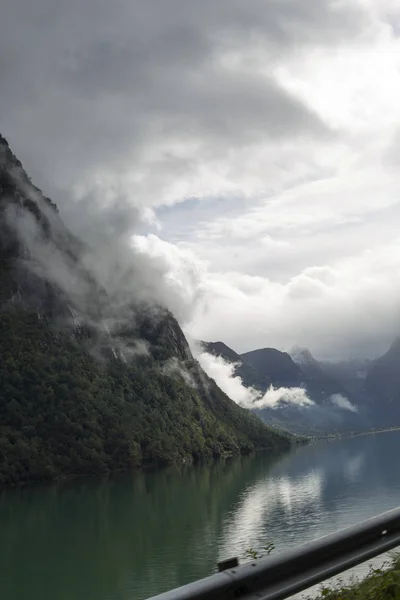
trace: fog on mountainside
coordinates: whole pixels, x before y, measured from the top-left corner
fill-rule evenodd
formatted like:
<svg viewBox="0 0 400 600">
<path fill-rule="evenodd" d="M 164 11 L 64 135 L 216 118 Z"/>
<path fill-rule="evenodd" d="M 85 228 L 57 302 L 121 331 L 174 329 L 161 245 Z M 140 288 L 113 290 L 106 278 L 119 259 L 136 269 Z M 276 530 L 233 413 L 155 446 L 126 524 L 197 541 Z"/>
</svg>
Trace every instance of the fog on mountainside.
<svg viewBox="0 0 400 600">
<path fill-rule="evenodd" d="M 165 306 L 166 295 L 177 293 L 159 274 L 155 264 L 134 251 L 128 244 L 129 235 L 117 239 L 107 237 L 107 231 L 99 231 L 98 247 L 92 248 L 72 234 L 64 224 L 55 204 L 32 184 L 4 138 L 0 137 L 0 349 L 2 359 L 0 366 L 0 485 L 49 479 L 71 474 L 108 472 L 136 468 L 157 468 L 173 464 L 190 464 L 201 460 L 249 453 L 258 448 L 270 449 L 290 446 L 290 437 L 266 427 L 260 420 L 228 398 L 202 370 L 193 357 L 186 339 L 176 319 Z"/>
</svg>

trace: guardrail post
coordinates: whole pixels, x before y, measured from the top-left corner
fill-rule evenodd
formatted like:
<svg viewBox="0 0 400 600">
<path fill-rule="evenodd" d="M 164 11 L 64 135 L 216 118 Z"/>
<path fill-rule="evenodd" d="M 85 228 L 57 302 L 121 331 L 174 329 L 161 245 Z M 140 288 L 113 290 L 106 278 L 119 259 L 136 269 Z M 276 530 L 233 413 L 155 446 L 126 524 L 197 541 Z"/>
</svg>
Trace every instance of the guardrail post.
<svg viewBox="0 0 400 600">
<path fill-rule="evenodd" d="M 239 561 L 237 557 L 232 557 L 234 558 L 227 559 L 218 563 L 218 571 L 221 572 L 225 571 L 225 570 L 237 567 L 239 565 Z"/>
</svg>

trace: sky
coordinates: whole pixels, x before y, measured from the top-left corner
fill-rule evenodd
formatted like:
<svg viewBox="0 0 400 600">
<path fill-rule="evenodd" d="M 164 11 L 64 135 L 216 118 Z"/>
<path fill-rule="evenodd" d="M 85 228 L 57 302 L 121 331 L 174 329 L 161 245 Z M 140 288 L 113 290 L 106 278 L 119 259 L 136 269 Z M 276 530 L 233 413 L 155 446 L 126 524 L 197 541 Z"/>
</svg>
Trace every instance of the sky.
<svg viewBox="0 0 400 600">
<path fill-rule="evenodd" d="M 175 313 L 189 339 L 221 340 L 240 353 L 265 345 L 287 350 L 296 344 L 308 347 L 318 358 L 375 357 L 385 351 L 400 331 L 400 171 L 400 5 L 397 0 L 150 0 L 67 0 L 6 0 L 0 6 L 0 129 L 36 184 L 57 203 L 66 223 L 84 238 L 101 237 L 101 224 L 112 222 L 113 236 L 129 234 L 135 255 L 153 266 L 171 292 L 161 298 Z"/>
</svg>

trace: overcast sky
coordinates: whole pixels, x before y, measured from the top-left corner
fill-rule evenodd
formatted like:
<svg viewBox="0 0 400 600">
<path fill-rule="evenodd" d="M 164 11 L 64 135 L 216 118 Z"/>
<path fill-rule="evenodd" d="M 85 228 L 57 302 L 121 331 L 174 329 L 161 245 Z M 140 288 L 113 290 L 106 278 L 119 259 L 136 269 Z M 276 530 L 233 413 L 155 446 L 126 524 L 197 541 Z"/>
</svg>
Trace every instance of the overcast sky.
<svg viewBox="0 0 400 600">
<path fill-rule="evenodd" d="M 136 248 L 163 266 L 164 277 L 179 295 L 181 304 L 172 306 L 189 336 L 210 340 L 222 340 L 239 352 L 267 345 L 287 349 L 296 344 L 308 346 L 317 357 L 374 356 L 384 351 L 400 330 L 400 3 L 396 0 L 89 0 L 6 0 L 0 6 L 0 129 L 36 183 L 57 202 L 66 220 L 76 227 L 77 206 L 106 207 L 108 212 L 128 207 L 143 219 L 132 228 Z"/>
</svg>

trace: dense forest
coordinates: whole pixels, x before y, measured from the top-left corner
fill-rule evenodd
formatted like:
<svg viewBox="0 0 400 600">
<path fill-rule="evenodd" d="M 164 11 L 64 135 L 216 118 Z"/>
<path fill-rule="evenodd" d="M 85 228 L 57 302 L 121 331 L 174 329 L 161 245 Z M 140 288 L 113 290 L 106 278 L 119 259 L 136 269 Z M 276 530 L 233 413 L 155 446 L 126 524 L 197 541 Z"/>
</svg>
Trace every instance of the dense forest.
<svg viewBox="0 0 400 600">
<path fill-rule="evenodd" d="M 0 137 L 0 480 L 3 485 L 50 479 L 73 474 L 97 473 L 135 468 L 153 468 L 248 453 L 256 449 L 288 447 L 291 441 L 288 436 L 265 426 L 258 418 L 236 405 L 207 377 L 193 357 L 181 329 L 171 313 L 158 306 L 156 310 L 132 304 L 131 324 L 101 335 L 94 319 L 102 314 L 94 299 L 102 298 L 102 310 L 107 302 L 107 290 L 100 289 L 90 273 L 83 273 L 90 298 L 90 319 L 85 320 L 81 305 L 74 306 L 71 297 L 46 276 L 46 265 L 42 257 L 45 253 L 35 252 L 39 242 L 45 244 L 82 277 L 79 255 L 81 244 L 64 227 L 54 204 L 32 185 L 4 139 Z M 35 227 L 35 245 L 26 246 L 16 223 L 28 214 Z M 125 349 L 139 340 L 147 351 L 126 356 L 120 349 L 122 341 Z M 79 326 L 66 316 L 80 314 Z M 14 220 L 8 217 L 12 207 Z"/>
</svg>

